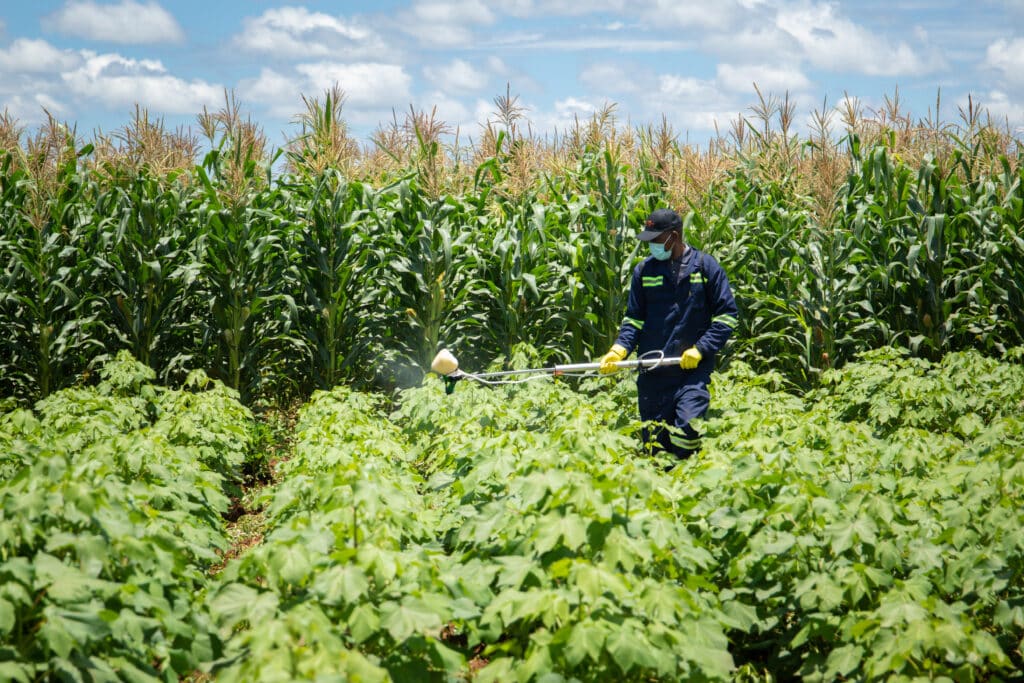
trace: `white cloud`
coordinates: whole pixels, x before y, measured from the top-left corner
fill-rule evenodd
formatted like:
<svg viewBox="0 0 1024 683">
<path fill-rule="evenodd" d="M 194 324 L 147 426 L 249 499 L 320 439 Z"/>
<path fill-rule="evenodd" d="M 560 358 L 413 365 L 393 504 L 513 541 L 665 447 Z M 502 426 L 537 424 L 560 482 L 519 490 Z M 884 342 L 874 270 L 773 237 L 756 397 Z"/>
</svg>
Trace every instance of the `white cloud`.
<svg viewBox="0 0 1024 683">
<path fill-rule="evenodd" d="M 293 120 L 304 111 L 302 96 L 319 98 L 322 102 L 325 92 L 337 85 L 344 93 L 343 117 L 350 123 L 371 126 L 391 117 L 390 110 L 403 111 L 414 98 L 411 89 L 411 79 L 401 66 L 375 63 L 350 63 L 317 62 L 300 64 L 288 72 L 263 67 L 258 77 L 239 81 L 239 93 L 243 100 L 264 106 L 268 114 L 276 118 Z"/>
<path fill-rule="evenodd" d="M 695 47 L 693 42 L 675 39 L 661 39 L 639 40 L 633 37 L 617 36 L 584 35 L 579 37 L 574 36 L 553 38 L 536 36 L 522 36 L 512 39 L 508 37 L 502 40 L 502 44 L 512 47 L 537 50 L 580 51 L 637 52 L 663 52 L 687 50 Z"/>
<path fill-rule="evenodd" d="M 1024 84 L 1024 38 L 1016 38 L 1010 41 L 1001 39 L 989 45 L 986 52 L 985 64 L 990 67 L 1002 73 L 1003 77 L 1015 84 Z"/>
<path fill-rule="evenodd" d="M 578 98 L 570 97 L 563 100 L 557 100 L 555 103 L 555 111 L 558 116 L 567 120 L 571 120 L 578 116 L 588 117 L 599 109 L 599 106 L 589 101 Z"/>
<path fill-rule="evenodd" d="M 545 109 L 535 106 L 525 106 L 526 112 L 526 119 L 535 133 L 541 136 L 553 134 L 556 130 L 561 136 L 578 122 L 583 123 L 589 121 L 594 113 L 603 107 L 604 103 L 578 97 L 569 97 L 554 101 L 551 109 Z M 495 120 L 493 105 L 480 120 L 484 122 L 488 120 Z"/>
<path fill-rule="evenodd" d="M 255 102 L 265 106 L 269 114 L 277 118 L 291 119 L 303 111 L 302 95 L 318 97 L 317 93 L 303 92 L 302 85 L 295 77 L 280 73 L 270 68 L 263 67 L 258 77 L 241 80 L 238 85 L 239 96 L 244 101 Z"/>
<path fill-rule="evenodd" d="M 956 44 L 937 40 L 933 32 L 919 25 L 905 28 L 896 34 L 898 39 L 892 39 L 884 34 L 855 22 L 841 12 L 840 4 L 815 0 L 796 0 L 788 3 L 759 3 L 749 14 L 746 9 L 736 13 L 731 24 L 719 31 L 720 25 L 711 26 L 700 38 L 703 46 L 718 55 L 728 63 L 807 64 L 826 70 L 878 76 L 920 75 L 941 70 L 947 63 L 936 45 L 944 44 L 943 48 L 949 55 Z M 752 0 L 739 0 L 746 4 Z"/>
<path fill-rule="evenodd" d="M 20 38 L 12 43 L 7 49 L 0 49 L 0 71 L 11 73 L 40 73 L 59 72 L 73 67 L 81 62 L 81 57 L 73 51 L 60 49 L 43 40 Z"/>
<path fill-rule="evenodd" d="M 347 95 L 349 103 L 354 107 L 381 107 L 402 106 L 411 100 L 411 78 L 400 65 L 376 63 L 343 63 L 322 62 L 297 65 L 296 70 L 304 79 L 303 83 L 310 87 L 305 91 L 322 92 L 338 84 Z"/>
<path fill-rule="evenodd" d="M 236 44 L 246 50 L 274 55 L 283 58 L 338 57 L 349 58 L 380 53 L 385 50 L 384 41 L 374 31 L 355 22 L 318 12 L 312 12 L 302 7 L 284 7 L 269 10 L 259 17 L 245 19 L 242 33 L 234 38 Z"/>
<path fill-rule="evenodd" d="M 503 94 L 509 86 L 513 95 L 520 94 L 524 92 L 535 93 L 543 92 L 544 88 L 534 77 L 530 72 L 518 67 L 514 68 L 501 59 L 495 56 L 490 56 L 487 60 L 487 68 L 497 83 L 494 92 Z"/>
<path fill-rule="evenodd" d="M 925 56 L 919 54 L 904 41 L 893 45 L 869 30 L 838 14 L 834 5 L 825 3 L 797 5 L 779 10 L 776 25 L 788 34 L 800 47 L 805 57 L 815 66 L 836 71 L 847 71 L 877 76 L 918 75 L 930 72 L 942 66 L 942 60 L 935 55 Z"/>
<path fill-rule="evenodd" d="M 78 68 L 62 74 L 62 78 L 69 91 L 80 97 L 98 101 L 109 107 L 131 106 L 137 103 L 156 112 L 172 114 L 198 113 L 204 105 L 211 106 L 223 101 L 224 87 L 199 80 L 186 81 L 168 73 L 161 62 L 154 60 L 135 60 L 112 54 L 98 55 L 85 51 L 86 61 Z"/>
<path fill-rule="evenodd" d="M 477 0 L 422 0 L 414 3 L 411 13 L 418 19 L 429 24 L 451 24 L 455 23 L 486 24 L 494 21 L 494 15 L 485 4 Z"/>
<path fill-rule="evenodd" d="M 488 84 L 488 74 L 465 61 L 460 59 L 456 59 L 449 64 L 438 66 L 428 66 L 423 69 L 425 77 L 436 86 L 448 93 L 471 93 L 483 89 Z"/>
<path fill-rule="evenodd" d="M 539 43 L 545 40 L 545 35 L 539 32 L 521 31 L 505 31 L 500 35 L 494 36 L 494 46 L 498 47 L 511 46 L 528 46 Z"/>
<path fill-rule="evenodd" d="M 795 62 L 801 58 L 802 52 L 799 45 L 789 36 L 772 23 L 745 27 L 725 32 L 716 32 L 705 35 L 702 42 L 705 47 L 727 59 L 733 60 L 773 62 Z"/>
<path fill-rule="evenodd" d="M 504 77 L 511 73 L 511 68 L 500 58 L 493 55 L 487 58 L 487 69 L 498 76 Z"/>
<path fill-rule="evenodd" d="M 657 26 L 669 25 L 690 28 L 729 30 L 737 25 L 749 9 L 740 7 L 737 3 L 731 0 L 711 0 L 680 2 L 676 0 L 654 0 L 645 14 L 651 24 Z"/>
<path fill-rule="evenodd" d="M 433 111 L 437 119 L 445 123 L 451 130 L 452 135 L 458 131 L 461 144 L 466 144 L 468 137 L 474 133 L 476 121 L 473 117 L 473 113 L 467 104 L 461 100 L 451 97 L 443 91 L 433 91 L 418 100 L 415 104 L 418 110 L 429 114 Z M 410 111 L 406 108 L 406 112 Z"/>
<path fill-rule="evenodd" d="M 495 109 L 495 105 L 492 100 L 491 102 L 481 99 L 477 99 L 474 105 L 474 110 L 473 118 L 479 125 L 477 131 L 467 131 L 471 135 L 475 132 L 479 132 L 485 128 L 487 121 L 496 121 Z"/>
<path fill-rule="evenodd" d="M 724 136 L 730 129 L 731 124 L 739 118 L 740 112 L 736 109 L 719 109 L 695 108 L 693 109 L 679 109 L 669 116 L 669 120 L 677 129 L 681 129 L 686 133 L 716 133 Z"/>
<path fill-rule="evenodd" d="M 740 93 L 753 93 L 755 83 L 763 93 L 788 91 L 792 92 L 806 90 L 812 85 L 804 74 L 797 67 L 774 66 L 765 64 L 751 65 L 735 65 L 722 63 L 717 66 L 717 83 L 727 90 Z"/>
<path fill-rule="evenodd" d="M 692 77 L 685 77 L 672 74 L 665 74 L 660 76 L 658 93 L 661 97 L 672 101 L 688 103 L 721 99 L 721 94 L 713 82 Z"/>
<path fill-rule="evenodd" d="M 680 76 L 672 74 L 663 74 L 658 77 L 656 87 L 646 100 L 646 114 L 652 121 L 664 114 L 676 126 L 685 131 L 713 131 L 717 125 L 724 128 L 729 122 L 737 116 L 741 107 L 721 90 L 714 81 Z"/>
<path fill-rule="evenodd" d="M 43 123 L 46 119 L 46 111 L 60 119 L 67 114 L 67 108 L 64 104 L 47 94 L 38 92 L 30 95 L 26 94 L 16 94 L 0 98 L 0 112 L 6 111 L 18 121 L 19 125 L 29 125 Z"/>
<path fill-rule="evenodd" d="M 554 15 L 571 16 L 577 16 L 596 13 L 618 13 L 631 6 L 626 0 L 590 0 L 586 2 L 575 0 L 494 0 L 490 3 L 498 7 L 502 12 L 517 17 L 546 17 Z"/>
<path fill-rule="evenodd" d="M 43 20 L 44 27 L 62 33 L 92 40 L 120 43 L 143 43 L 182 42 L 186 36 L 173 16 L 152 0 L 144 4 L 131 0 L 122 0 L 115 4 L 100 4 L 91 0 L 70 0 L 64 7 Z"/>
<path fill-rule="evenodd" d="M 396 21 L 400 29 L 419 40 L 422 44 L 441 47 L 466 45 L 474 42 L 474 27 L 493 24 L 495 16 L 487 6 L 479 0 L 421 0 L 414 3 L 411 9 L 402 13 Z"/>
<path fill-rule="evenodd" d="M 591 89 L 611 94 L 619 93 L 624 94 L 639 94 L 645 90 L 645 86 L 637 76 L 637 71 L 629 69 L 620 63 L 610 63 L 606 62 L 588 66 L 580 73 L 579 78 L 581 83 Z"/>
<path fill-rule="evenodd" d="M 684 133 L 713 132 L 717 123 L 724 130 L 746 105 L 736 93 L 724 87 L 719 78 L 705 79 L 674 73 L 658 73 L 637 65 L 610 62 L 591 66 L 580 74 L 581 81 L 590 88 L 599 89 L 609 93 L 613 100 L 625 104 L 629 109 L 620 109 L 618 113 L 629 118 L 634 125 L 660 121 L 663 115 L 679 131 Z M 726 76 L 735 75 L 727 71 Z"/>
</svg>

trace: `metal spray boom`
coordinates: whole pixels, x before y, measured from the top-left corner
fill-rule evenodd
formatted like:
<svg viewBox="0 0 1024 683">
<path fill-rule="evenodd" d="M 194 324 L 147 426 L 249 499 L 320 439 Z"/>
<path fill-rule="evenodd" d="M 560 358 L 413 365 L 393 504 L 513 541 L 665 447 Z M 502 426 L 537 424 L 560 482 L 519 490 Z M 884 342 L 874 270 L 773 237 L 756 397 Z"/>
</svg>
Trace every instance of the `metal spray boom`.
<svg viewBox="0 0 1024 683">
<path fill-rule="evenodd" d="M 599 370 L 601 362 L 558 364 L 550 367 L 513 370 L 484 373 L 470 373 L 460 370 L 456 357 L 447 349 L 443 349 L 436 354 L 430 369 L 443 377 L 447 393 L 452 393 L 455 385 L 460 380 L 467 379 L 488 385 L 515 384 L 551 376 L 574 375 L 581 375 Z M 645 371 L 660 367 L 674 365 L 678 366 L 681 357 L 664 357 L 660 350 L 642 356 L 637 359 L 614 362 L 615 366 L 621 369 L 634 369 Z M 523 376 L 516 379 L 508 379 L 516 376 Z"/>
</svg>

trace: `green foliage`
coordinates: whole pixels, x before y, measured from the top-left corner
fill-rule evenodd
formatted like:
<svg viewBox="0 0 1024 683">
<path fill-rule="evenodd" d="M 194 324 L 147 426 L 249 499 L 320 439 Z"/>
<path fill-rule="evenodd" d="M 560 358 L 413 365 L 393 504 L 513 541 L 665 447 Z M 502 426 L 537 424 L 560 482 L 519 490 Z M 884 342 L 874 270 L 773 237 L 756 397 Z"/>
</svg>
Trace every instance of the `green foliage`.
<svg viewBox="0 0 1024 683">
<path fill-rule="evenodd" d="M 287 332 L 297 313 L 293 295 L 294 277 L 284 240 L 287 214 L 273 210 L 281 205 L 283 189 L 252 195 L 250 205 L 239 206 L 222 201 L 220 188 L 212 183 L 200 168 L 205 197 L 197 216 L 204 239 L 204 255 L 200 295 L 205 300 L 206 310 L 202 312 L 203 346 L 210 373 L 249 400 L 260 385 L 262 373 L 275 352 L 284 353 L 290 345 Z"/>
<path fill-rule="evenodd" d="M 37 403 L 35 411 L 19 410 L 0 415 L 0 616 L 0 671 L 6 680 L 177 680 L 220 655 L 221 645 L 202 598 L 208 582 L 207 572 L 228 546 L 223 515 L 227 510 L 232 471 L 224 462 L 244 455 L 252 417 L 230 392 L 218 384 L 198 393 L 169 390 L 152 385 L 153 371 L 124 352 L 100 370 L 103 380 L 97 388 L 61 390 Z"/>
<path fill-rule="evenodd" d="M 663 460 L 642 454 L 631 415 L 634 396 L 629 380 L 544 381 L 499 388 L 463 386 L 448 396 L 436 380 L 403 392 L 390 415 L 383 398 L 342 388 L 319 393 L 300 412 L 294 456 L 280 468 L 281 482 L 266 496 L 268 525 L 265 542 L 226 567 L 210 603 L 227 648 L 213 674 L 226 680 L 281 678 L 312 681 L 322 670 L 374 680 L 679 680 L 949 678 L 972 681 L 1009 676 L 1023 665 L 1018 648 L 1024 632 L 1024 547 L 1020 544 L 1022 476 L 1024 369 L 969 352 L 932 364 L 888 348 L 826 375 L 824 387 L 801 398 L 778 391 L 782 376 L 760 375 L 736 361 L 715 385 L 714 407 L 705 424 L 705 451 L 666 473 Z"/>
<path fill-rule="evenodd" d="M 477 218 L 468 212 L 469 207 L 456 197 L 430 199 L 411 181 L 404 181 L 383 191 L 390 199 L 387 211 L 380 216 L 382 237 L 388 251 L 386 267 L 382 271 L 388 306 L 385 343 L 405 354 L 419 369 L 417 381 L 429 367 L 431 360 L 446 339 L 458 339 L 459 323 L 471 316 L 466 304 L 471 290 L 475 285 L 474 271 L 476 267 L 477 250 L 473 248 Z"/>
<path fill-rule="evenodd" d="M 201 338 L 199 325 L 192 318 L 198 306 L 197 291 L 203 260 L 200 253 L 199 226 L 187 188 L 179 183 L 165 187 L 153 177 L 139 174 L 120 186 L 116 185 L 96 198 L 101 244 L 94 260 L 99 281 L 99 294 L 106 300 L 106 320 L 118 343 L 141 362 L 166 372 L 179 367 L 190 360 L 188 352 L 194 350 Z"/>
<path fill-rule="evenodd" d="M 991 362 L 974 353 L 959 354 L 934 367 L 888 349 L 829 377 L 830 386 L 808 396 L 808 403 L 778 401 L 762 388 L 755 394 L 738 382 L 716 397 L 719 408 L 706 427 L 713 433 L 711 452 L 693 471 L 699 504 L 692 510 L 704 519 L 704 536 L 727 550 L 728 561 L 715 580 L 756 606 L 757 625 L 741 642 L 749 664 L 785 678 L 785 671 L 815 680 L 832 680 L 837 674 L 863 681 L 890 676 L 946 676 L 975 679 L 1021 667 L 1017 645 L 1024 630 L 996 614 L 1012 612 L 1024 588 L 1019 547 L 1010 530 L 1021 523 L 1016 491 L 1022 472 L 1015 455 L 1024 437 L 1019 412 L 1024 376 L 1020 367 Z"/>
<path fill-rule="evenodd" d="M 197 371 L 181 391 L 154 386 L 154 372 L 125 353 L 101 369 L 98 387 L 57 391 L 34 407 L 0 415 L 0 671 L 11 680 L 85 676 L 100 680 L 174 680 L 201 669 L 221 680 L 317 680 L 326 675 L 363 680 L 680 680 L 948 678 L 978 680 L 1008 677 L 1023 666 L 1024 547 L 1021 543 L 1024 433 L 1024 367 L 965 351 L 932 363 L 896 349 L 881 349 L 824 376 L 822 387 L 801 397 L 778 390 L 785 380 L 735 360 L 716 382 L 701 455 L 665 471 L 663 457 L 645 454 L 636 439 L 633 385 L 626 377 L 539 381 L 498 388 L 463 386 L 449 396 L 437 380 L 401 392 L 395 401 L 341 387 L 318 393 L 300 410 L 290 457 L 277 465 L 278 482 L 257 497 L 266 521 L 263 541 L 208 578 L 228 543 L 223 517 L 255 438 L 251 415 L 232 390 Z M 538 351 L 517 346 L 508 362 L 530 365 Z"/>
<path fill-rule="evenodd" d="M 473 188 L 458 196 L 435 194 L 428 172 L 404 175 L 393 184 L 377 188 L 318 165 L 299 164 L 301 174 L 273 179 L 238 146 L 214 151 L 189 174 L 159 179 L 145 170 L 103 176 L 82 168 L 71 153 L 50 179 L 41 179 L 5 160 L 0 172 L 0 325 L 9 332 L 0 342 L 0 393 L 34 401 L 87 375 L 100 352 L 129 351 L 166 381 L 200 368 L 234 388 L 250 404 L 283 403 L 344 382 L 377 389 L 416 385 L 438 349 L 447 345 L 469 368 L 510 356 L 513 346 L 529 342 L 543 362 L 593 359 L 609 347 L 621 322 L 631 270 L 643 253 L 633 235 L 651 208 L 665 205 L 667 188 L 651 168 L 630 169 L 613 147 L 584 141 L 562 175 L 541 174 L 514 196 L 501 189 L 514 161 L 499 135 L 496 156 L 481 162 Z M 864 350 L 890 344 L 932 361 L 946 352 L 977 348 L 996 355 L 1022 343 L 1024 241 L 1018 233 L 1024 217 L 1022 165 L 1004 157 L 994 169 L 982 168 L 977 154 L 958 149 L 942 165 L 930 157 L 910 167 L 881 143 L 868 148 L 851 136 L 846 180 L 833 196 L 804 196 L 792 175 L 768 176 L 756 158 L 744 158 L 709 188 L 686 216 L 686 239 L 721 261 L 733 285 L 741 314 L 736 335 L 722 360 L 741 359 L 759 370 L 779 369 L 793 388 L 814 388 L 829 369 L 841 367 Z"/>
<path fill-rule="evenodd" d="M 93 184 L 87 176 L 79 173 L 73 161 L 56 169 L 58 190 L 50 193 L 24 171 L 11 169 L 8 156 L 2 167 L 3 178 L 0 182 L 0 207 L 3 235 L 0 239 L 0 324 L 4 331 L 0 346 L 0 390 L 33 399 L 43 397 L 71 383 L 76 370 L 82 369 L 100 347 L 99 294 L 92 268 L 92 260 L 97 244 L 96 226 L 92 209 L 87 200 Z"/>
<path fill-rule="evenodd" d="M 1014 406 L 1024 394 L 1024 377 L 1018 367 L 967 352 L 948 354 L 938 363 L 932 365 L 891 348 L 861 354 L 866 363 L 854 363 L 838 371 L 832 371 L 824 378 L 823 387 L 810 396 L 825 403 L 843 419 L 866 422 L 885 435 L 906 426 L 933 432 L 950 432 L 964 438 L 974 437 L 982 426 Z"/>
<path fill-rule="evenodd" d="M 930 158 L 917 170 L 893 159 L 884 145 L 865 150 L 852 140 L 853 164 L 837 196 L 829 221 L 823 224 L 813 210 L 815 198 L 796 196 L 785 182 L 768 183 L 757 178 L 754 167 L 738 167 L 727 181 L 712 189 L 693 218 L 691 236 L 721 260 L 734 287 L 741 313 L 734 356 L 762 369 L 782 369 L 793 383 L 804 388 L 816 385 L 822 372 L 856 358 L 861 351 L 892 344 L 933 360 L 948 351 L 975 348 L 998 353 L 1021 343 L 1019 315 L 1009 302 L 1020 299 L 1016 275 L 1024 246 L 1012 227 L 1022 221 L 1020 168 L 1013 172 L 1007 159 L 999 176 L 964 180 L 965 155 L 957 155 L 959 166 L 942 172 Z"/>
<path fill-rule="evenodd" d="M 317 181 L 308 212 L 293 235 L 296 273 L 302 287 L 300 319 L 297 326 L 304 336 L 302 341 L 308 361 L 297 368 L 300 374 L 309 376 L 315 389 L 329 389 L 344 380 L 358 377 L 360 364 L 369 362 L 376 328 L 383 327 L 382 312 L 373 300 L 381 291 L 387 244 L 376 243 L 374 236 L 367 228 L 367 219 L 372 213 L 375 199 L 370 189 L 357 183 L 348 183 L 336 173 L 325 173 Z"/>
</svg>

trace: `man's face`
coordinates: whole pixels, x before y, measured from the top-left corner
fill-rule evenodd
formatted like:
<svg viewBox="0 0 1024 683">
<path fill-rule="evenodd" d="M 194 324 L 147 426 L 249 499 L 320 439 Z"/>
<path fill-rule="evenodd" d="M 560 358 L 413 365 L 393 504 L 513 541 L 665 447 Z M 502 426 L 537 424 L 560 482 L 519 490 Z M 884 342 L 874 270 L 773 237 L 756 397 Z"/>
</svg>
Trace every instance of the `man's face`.
<svg viewBox="0 0 1024 683">
<path fill-rule="evenodd" d="M 669 241 L 677 234 L 671 230 L 667 230 L 651 240 L 652 242 L 662 244 L 669 248 L 670 246 Z"/>
</svg>

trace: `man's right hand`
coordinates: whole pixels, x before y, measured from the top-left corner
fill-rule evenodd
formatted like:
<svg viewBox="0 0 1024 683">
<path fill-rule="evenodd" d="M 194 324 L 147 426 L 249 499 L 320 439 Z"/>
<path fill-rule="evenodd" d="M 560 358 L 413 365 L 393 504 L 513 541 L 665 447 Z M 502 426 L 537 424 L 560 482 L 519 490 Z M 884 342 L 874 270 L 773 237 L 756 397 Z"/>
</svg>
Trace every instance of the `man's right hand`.
<svg viewBox="0 0 1024 683">
<path fill-rule="evenodd" d="M 629 352 L 620 345 L 614 344 L 608 352 L 601 358 L 599 370 L 600 374 L 611 374 L 616 372 L 620 369 L 614 364 L 625 359 Z"/>
</svg>

